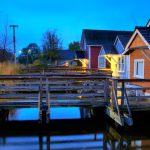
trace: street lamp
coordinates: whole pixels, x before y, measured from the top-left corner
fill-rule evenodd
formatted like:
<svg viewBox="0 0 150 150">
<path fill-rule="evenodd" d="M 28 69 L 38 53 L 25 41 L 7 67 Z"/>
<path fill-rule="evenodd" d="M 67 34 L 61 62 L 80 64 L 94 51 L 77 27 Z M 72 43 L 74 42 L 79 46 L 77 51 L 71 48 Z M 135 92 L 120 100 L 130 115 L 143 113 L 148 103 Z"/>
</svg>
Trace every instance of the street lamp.
<svg viewBox="0 0 150 150">
<path fill-rule="evenodd" d="M 22 50 L 19 50 L 19 54 L 23 53 L 22 52 Z"/>
<path fill-rule="evenodd" d="M 28 65 L 29 61 L 28 63 L 29 59 L 28 57 L 31 52 L 31 49 L 28 49 L 27 54 L 27 61 L 26 66 L 28 66 Z"/>
<path fill-rule="evenodd" d="M 13 38 L 14 52 L 14 63 L 16 66 L 16 39 L 15 28 L 19 27 L 17 26 L 19 25 L 10 25 L 10 28 L 14 29 L 13 30 Z"/>
</svg>

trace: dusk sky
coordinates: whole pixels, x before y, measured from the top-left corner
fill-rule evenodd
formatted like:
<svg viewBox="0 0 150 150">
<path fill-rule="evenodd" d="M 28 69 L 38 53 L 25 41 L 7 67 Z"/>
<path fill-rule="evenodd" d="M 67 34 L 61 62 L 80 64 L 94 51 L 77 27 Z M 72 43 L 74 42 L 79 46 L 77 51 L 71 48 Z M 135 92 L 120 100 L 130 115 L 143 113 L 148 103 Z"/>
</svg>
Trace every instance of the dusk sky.
<svg viewBox="0 0 150 150">
<path fill-rule="evenodd" d="M 115 30 L 133 30 L 135 26 L 140 26 L 145 25 L 150 17 L 150 13 L 149 8 L 150 4 L 150 0 L 89 0 L 5 0 L 1 0 L 0 17 L 1 27 L 7 19 L 9 24 L 16 24 L 20 27 L 16 30 L 17 46 L 17 51 L 24 47 L 26 47 L 29 43 L 34 42 L 41 46 L 41 41 L 43 33 L 48 30 L 52 30 L 56 29 L 59 35 L 63 40 L 63 48 L 67 50 L 69 42 L 74 41 L 80 41 L 82 29 L 92 29 Z M 11 32 L 10 28 L 9 30 L 10 34 Z"/>
</svg>

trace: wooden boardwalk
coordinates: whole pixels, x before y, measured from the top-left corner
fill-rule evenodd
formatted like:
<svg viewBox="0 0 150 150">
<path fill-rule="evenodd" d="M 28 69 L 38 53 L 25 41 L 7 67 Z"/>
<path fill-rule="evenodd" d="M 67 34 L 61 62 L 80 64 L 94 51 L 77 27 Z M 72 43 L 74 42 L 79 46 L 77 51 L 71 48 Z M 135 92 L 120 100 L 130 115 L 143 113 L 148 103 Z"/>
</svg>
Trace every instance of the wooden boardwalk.
<svg viewBox="0 0 150 150">
<path fill-rule="evenodd" d="M 108 115 L 118 123 L 123 126 L 126 122 L 129 126 L 133 124 L 132 115 L 132 111 L 145 111 L 150 110 L 150 96 L 140 95 L 129 95 L 129 91 L 145 90 L 149 90 L 150 87 L 137 87 L 132 88 L 127 86 L 130 82 L 135 84 L 135 82 L 150 82 L 150 79 L 140 79 L 136 80 L 122 79 L 116 79 L 109 76 L 111 75 L 102 75 L 101 72 L 77 72 L 52 72 L 41 74 L 35 74 L 13 75 L 0 75 L 0 109 L 4 109 L 22 107 L 38 107 L 40 110 L 41 121 L 42 119 L 42 114 L 49 115 L 49 109 L 52 107 L 68 107 L 72 106 L 81 107 L 95 107 L 104 108 L 107 115 Z"/>
</svg>

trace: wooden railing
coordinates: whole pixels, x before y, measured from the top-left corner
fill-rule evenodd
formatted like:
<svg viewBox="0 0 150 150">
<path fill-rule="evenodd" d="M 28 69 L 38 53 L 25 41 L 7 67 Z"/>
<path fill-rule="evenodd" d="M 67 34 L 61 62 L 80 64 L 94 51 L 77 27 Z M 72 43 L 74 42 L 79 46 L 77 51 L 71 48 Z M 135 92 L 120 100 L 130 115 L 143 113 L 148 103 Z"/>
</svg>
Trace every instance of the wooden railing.
<svg viewBox="0 0 150 150">
<path fill-rule="evenodd" d="M 150 82 L 150 79 L 118 79 L 106 76 L 86 75 L 76 74 L 58 75 L 49 74 L 45 75 L 0 75 L 0 107 L 8 106 L 12 106 L 37 107 L 40 109 L 40 116 L 42 117 L 43 111 L 47 115 L 49 115 L 49 110 L 50 106 L 78 106 L 78 107 L 82 106 L 101 107 L 106 107 L 106 113 L 119 124 L 123 126 L 126 122 L 129 126 L 133 124 L 132 114 L 132 110 L 139 109 L 150 109 L 150 100 L 149 102 L 150 96 L 143 95 L 139 96 L 135 95 L 131 97 L 129 94 L 130 89 L 136 91 L 143 90 L 150 90 L 150 87 L 129 87 L 129 85 L 135 84 L 139 82 Z M 142 101 L 138 101 L 138 99 L 142 99 Z M 147 100 L 145 103 L 145 99 Z M 9 101 L 9 103 L 5 102 Z"/>
<path fill-rule="evenodd" d="M 107 101 L 107 106 L 106 113 L 117 122 L 121 125 L 125 125 L 123 124 L 126 123 L 129 125 L 133 125 L 132 112 L 132 110 L 145 110 L 149 109 L 150 111 L 150 96 L 147 96 L 144 92 L 143 95 L 136 94 L 137 92 L 136 91 L 150 90 L 150 87 L 140 86 L 139 85 L 144 82 L 149 84 L 150 80 L 150 79 L 122 79 L 112 78 L 108 78 L 106 84 L 105 84 L 107 88 L 105 89 L 107 89 L 105 93 L 105 98 Z M 135 94 L 133 95 L 131 96 L 130 94 L 131 90 L 134 91 Z M 110 97 L 110 99 L 108 99 L 108 94 Z M 109 86 L 108 84 L 109 81 Z"/>
<path fill-rule="evenodd" d="M 68 74 L 66 73 L 71 74 L 82 74 L 84 75 L 93 74 L 91 75 L 95 74 L 100 75 L 111 76 L 112 74 L 112 72 L 107 70 L 100 70 L 96 68 L 94 69 L 88 69 L 84 67 L 25 67 L 20 69 L 23 71 L 21 72 L 26 73 L 34 73 L 49 74 Z"/>
</svg>

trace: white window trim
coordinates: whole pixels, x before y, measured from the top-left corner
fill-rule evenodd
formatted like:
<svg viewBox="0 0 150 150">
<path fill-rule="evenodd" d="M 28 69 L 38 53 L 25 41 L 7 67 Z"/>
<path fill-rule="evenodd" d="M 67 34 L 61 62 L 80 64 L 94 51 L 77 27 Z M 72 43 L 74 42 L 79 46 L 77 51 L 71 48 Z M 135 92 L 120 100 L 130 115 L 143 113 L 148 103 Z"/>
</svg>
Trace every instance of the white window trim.
<svg viewBox="0 0 150 150">
<path fill-rule="evenodd" d="M 136 78 L 140 78 L 144 79 L 144 59 L 134 59 L 134 77 Z M 142 76 L 138 75 L 136 75 L 136 63 L 138 62 L 142 62 L 143 64 L 143 71 L 142 69 L 143 73 L 142 71 Z"/>
<path fill-rule="evenodd" d="M 102 68 L 106 68 L 106 59 L 104 55 L 100 55 L 99 57 L 98 55 L 98 68 Z M 100 67 L 99 62 L 100 57 L 101 58 L 104 58 L 104 65 L 101 67 Z"/>
<path fill-rule="evenodd" d="M 119 58 L 124 59 L 124 63 L 120 63 L 119 59 L 118 61 L 118 67 L 117 68 L 119 73 L 124 73 L 125 71 L 125 56 L 123 55 L 124 56 L 119 56 Z M 123 70 L 119 70 L 119 64 L 123 65 L 121 64 L 123 64 L 124 68 L 123 66 Z M 122 66 L 121 65 L 121 67 L 122 67 Z"/>
</svg>

